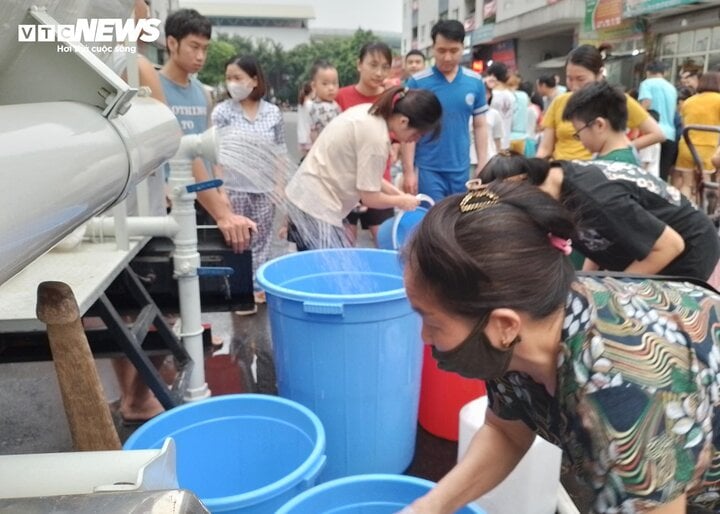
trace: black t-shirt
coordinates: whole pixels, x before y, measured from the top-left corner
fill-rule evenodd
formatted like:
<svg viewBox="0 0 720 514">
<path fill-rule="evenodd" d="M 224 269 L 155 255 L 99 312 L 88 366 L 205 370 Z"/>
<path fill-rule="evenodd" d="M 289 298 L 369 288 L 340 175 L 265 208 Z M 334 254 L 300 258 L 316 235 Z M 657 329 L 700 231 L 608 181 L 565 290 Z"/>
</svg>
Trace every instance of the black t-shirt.
<svg viewBox="0 0 720 514">
<path fill-rule="evenodd" d="M 685 276 L 706 280 L 712 272 L 720 256 L 720 240 L 713 224 L 705 214 L 698 210 L 676 189 L 637 166 L 621 162 L 607 161 L 573 161 L 561 163 L 564 173 L 561 196 L 563 202 L 575 215 L 578 233 L 573 240 L 575 248 L 606 270 L 621 271 L 627 268 L 632 262 L 646 258 L 666 226 L 670 226 L 685 240 L 685 251 L 666 267 L 659 274 Z"/>
</svg>

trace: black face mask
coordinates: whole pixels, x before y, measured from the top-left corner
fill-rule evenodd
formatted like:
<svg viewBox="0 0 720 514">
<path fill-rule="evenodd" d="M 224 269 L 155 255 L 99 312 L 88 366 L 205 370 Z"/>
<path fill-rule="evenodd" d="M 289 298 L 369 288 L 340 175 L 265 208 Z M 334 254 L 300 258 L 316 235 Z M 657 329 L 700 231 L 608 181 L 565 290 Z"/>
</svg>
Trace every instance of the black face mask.
<svg viewBox="0 0 720 514">
<path fill-rule="evenodd" d="M 437 362 L 440 369 L 458 374 L 466 378 L 489 380 L 500 378 L 505 374 L 512 358 L 514 345 L 520 341 L 519 335 L 506 350 L 496 349 L 490 342 L 484 332 L 486 321 L 482 320 L 471 332 L 466 339 L 455 348 L 448 351 L 441 351 L 432 346 L 432 354 Z"/>
</svg>

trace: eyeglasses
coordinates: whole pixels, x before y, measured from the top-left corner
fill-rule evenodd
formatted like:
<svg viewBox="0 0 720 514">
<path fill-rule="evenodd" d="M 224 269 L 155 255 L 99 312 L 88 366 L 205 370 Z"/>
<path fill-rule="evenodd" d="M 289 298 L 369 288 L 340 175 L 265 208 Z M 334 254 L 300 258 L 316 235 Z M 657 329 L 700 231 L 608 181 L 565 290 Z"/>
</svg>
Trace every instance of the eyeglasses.
<svg viewBox="0 0 720 514">
<path fill-rule="evenodd" d="M 578 140 L 580 140 L 580 133 L 587 128 L 592 126 L 595 122 L 595 120 L 593 120 L 589 122 L 572 134 L 573 139 Z"/>
</svg>

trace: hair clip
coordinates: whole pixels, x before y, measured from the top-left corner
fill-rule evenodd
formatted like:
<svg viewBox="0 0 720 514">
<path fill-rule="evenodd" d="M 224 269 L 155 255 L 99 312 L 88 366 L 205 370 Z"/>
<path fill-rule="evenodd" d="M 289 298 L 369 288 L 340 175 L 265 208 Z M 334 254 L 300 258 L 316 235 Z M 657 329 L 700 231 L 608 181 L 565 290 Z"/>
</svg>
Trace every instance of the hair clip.
<svg viewBox="0 0 720 514">
<path fill-rule="evenodd" d="M 487 185 L 483 185 L 482 179 L 478 178 L 474 178 L 476 179 L 471 179 L 466 182 L 465 185 L 467 190 L 470 191 L 478 191 L 487 187 Z"/>
<path fill-rule="evenodd" d="M 392 107 L 394 108 L 398 102 L 399 101 L 404 98 L 409 90 L 407 87 L 404 87 L 393 96 L 392 103 Z"/>
<path fill-rule="evenodd" d="M 461 201 L 459 207 L 461 212 L 465 213 L 473 211 L 482 210 L 498 203 L 500 198 L 497 194 L 487 189 L 489 185 L 484 185 L 480 179 L 473 179 L 466 182 L 468 192 Z"/>
<path fill-rule="evenodd" d="M 565 255 L 568 256 L 572 253 L 572 243 L 571 239 L 564 239 L 555 235 L 551 233 L 548 233 L 548 237 L 551 245 Z"/>
</svg>

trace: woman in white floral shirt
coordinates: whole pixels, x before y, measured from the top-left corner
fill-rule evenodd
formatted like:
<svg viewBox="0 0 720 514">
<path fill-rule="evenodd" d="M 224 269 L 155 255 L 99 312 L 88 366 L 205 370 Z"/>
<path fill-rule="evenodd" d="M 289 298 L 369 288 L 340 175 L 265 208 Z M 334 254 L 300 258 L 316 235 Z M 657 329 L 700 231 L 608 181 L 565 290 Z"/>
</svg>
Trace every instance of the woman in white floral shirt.
<svg viewBox="0 0 720 514">
<path fill-rule="evenodd" d="M 236 56 L 226 64 L 226 88 L 230 98 L 218 104 L 212 112 L 212 124 L 219 128 L 225 128 L 221 133 L 224 140 L 221 144 L 221 161 L 224 156 L 233 156 L 230 161 L 222 162 L 224 184 L 234 211 L 255 221 L 257 225 L 257 232 L 253 234 L 251 244 L 253 277 L 258 267 L 269 260 L 272 234 L 272 228 L 276 204 L 279 199 L 273 197 L 274 191 L 281 191 L 285 181 L 286 143 L 283 117 L 278 107 L 263 99 L 267 91 L 265 78 L 259 63 L 253 56 Z M 255 302 L 264 302 L 264 293 L 256 288 Z"/>
</svg>

